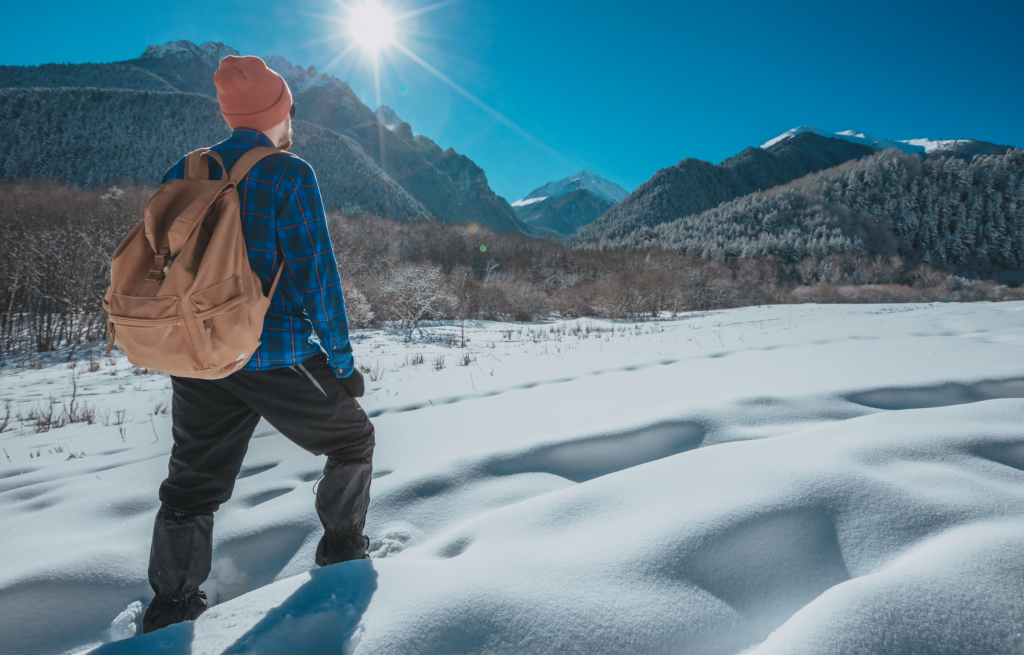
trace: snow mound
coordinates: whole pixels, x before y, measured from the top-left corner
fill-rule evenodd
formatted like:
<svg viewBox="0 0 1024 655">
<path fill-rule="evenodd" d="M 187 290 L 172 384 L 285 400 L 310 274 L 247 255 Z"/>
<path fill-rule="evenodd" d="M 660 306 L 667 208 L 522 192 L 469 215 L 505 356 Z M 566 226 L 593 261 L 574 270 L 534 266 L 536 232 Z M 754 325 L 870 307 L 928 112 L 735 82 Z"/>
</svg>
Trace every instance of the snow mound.
<svg viewBox="0 0 1024 655">
<path fill-rule="evenodd" d="M 127 639 L 136 635 L 144 608 L 141 602 L 134 601 L 112 621 L 111 625 L 107 633 L 108 640 L 112 642 Z"/>
</svg>

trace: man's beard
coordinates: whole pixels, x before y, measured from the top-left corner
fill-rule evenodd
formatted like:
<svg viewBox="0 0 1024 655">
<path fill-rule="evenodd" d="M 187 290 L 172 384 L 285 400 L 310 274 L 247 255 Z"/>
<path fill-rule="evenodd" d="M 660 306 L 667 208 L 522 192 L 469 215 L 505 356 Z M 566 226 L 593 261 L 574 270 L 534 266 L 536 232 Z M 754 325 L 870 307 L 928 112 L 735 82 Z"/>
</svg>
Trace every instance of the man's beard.
<svg viewBox="0 0 1024 655">
<path fill-rule="evenodd" d="M 287 135 L 285 139 L 278 147 L 279 149 L 284 150 L 289 150 L 292 145 L 293 141 L 293 131 L 290 126 Z"/>
</svg>

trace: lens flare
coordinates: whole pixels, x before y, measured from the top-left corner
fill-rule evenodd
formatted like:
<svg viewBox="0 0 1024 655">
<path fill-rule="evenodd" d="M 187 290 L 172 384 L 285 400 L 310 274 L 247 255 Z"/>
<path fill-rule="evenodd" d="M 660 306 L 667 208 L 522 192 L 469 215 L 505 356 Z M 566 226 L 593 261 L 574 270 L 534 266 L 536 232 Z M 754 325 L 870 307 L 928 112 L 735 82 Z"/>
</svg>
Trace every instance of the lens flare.
<svg viewBox="0 0 1024 655">
<path fill-rule="evenodd" d="M 482 252 L 486 252 L 487 248 L 487 246 L 485 245 L 481 245 L 478 249 Z"/>
<path fill-rule="evenodd" d="M 401 53 L 499 122 L 512 130 L 557 160 L 569 165 L 574 165 L 561 153 L 539 140 L 435 67 L 414 51 L 411 41 L 416 35 L 429 36 L 403 25 L 410 19 L 461 3 L 466 0 L 438 0 L 428 5 L 392 15 L 384 6 L 398 5 L 398 0 L 333 0 L 344 12 L 329 14 L 307 14 L 338 25 L 339 29 L 329 39 L 348 36 L 346 46 L 333 57 L 323 70 L 328 72 L 349 56 L 355 54 L 359 55 L 356 63 L 369 63 L 372 68 L 375 98 L 378 107 L 383 104 L 381 80 L 381 67 L 389 65 L 398 67 L 391 54 Z M 384 133 L 386 129 L 382 123 L 378 125 L 380 149 L 380 164 L 387 171 Z M 409 94 L 410 90 L 404 85 L 398 89 L 399 94 Z"/>
<path fill-rule="evenodd" d="M 374 3 L 367 3 L 353 8 L 349 20 L 349 27 L 352 37 L 367 51 L 375 53 L 394 41 L 395 34 L 394 19 L 381 5 Z"/>
</svg>

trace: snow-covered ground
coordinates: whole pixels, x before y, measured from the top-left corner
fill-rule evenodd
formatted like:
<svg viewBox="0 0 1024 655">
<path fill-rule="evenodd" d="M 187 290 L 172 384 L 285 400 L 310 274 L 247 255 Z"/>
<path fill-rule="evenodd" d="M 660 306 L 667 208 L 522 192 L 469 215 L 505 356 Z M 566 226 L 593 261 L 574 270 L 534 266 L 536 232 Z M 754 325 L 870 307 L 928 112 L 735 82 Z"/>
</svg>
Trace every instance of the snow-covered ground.
<svg viewBox="0 0 1024 655">
<path fill-rule="evenodd" d="M 364 404 L 377 426 L 376 469 L 368 527 L 374 559 L 310 570 L 320 530 L 311 492 L 324 461 L 302 451 L 264 423 L 256 431 L 233 497 L 216 516 L 214 573 L 205 586 L 213 607 L 197 621 L 132 639 L 137 613 L 150 597 L 146 576 L 150 530 L 171 444 L 168 378 L 135 374 L 123 358 L 101 359 L 97 371 L 60 364 L 0 371 L 0 399 L 11 402 L 12 416 L 68 400 L 71 375 L 78 375 L 78 408 L 98 407 L 99 419 L 39 433 L 13 418 L 0 443 L 0 652 L 14 654 L 79 652 L 104 643 L 95 653 L 136 653 L 578 654 L 1022 653 L 1024 642 L 1024 303 L 935 305 L 805 305 L 741 309 L 638 324 L 590 320 L 525 324 L 478 324 L 462 326 L 433 326 L 408 344 L 397 334 L 364 330 L 355 341 L 357 361 L 372 368 Z"/>
</svg>

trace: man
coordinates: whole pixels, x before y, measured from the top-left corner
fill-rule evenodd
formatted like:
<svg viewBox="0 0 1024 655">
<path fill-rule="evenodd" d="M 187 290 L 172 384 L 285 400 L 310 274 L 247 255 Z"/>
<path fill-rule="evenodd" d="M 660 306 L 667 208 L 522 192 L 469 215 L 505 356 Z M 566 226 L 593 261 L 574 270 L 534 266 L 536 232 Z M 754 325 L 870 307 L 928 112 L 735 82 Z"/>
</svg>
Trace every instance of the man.
<svg viewBox="0 0 1024 655">
<path fill-rule="evenodd" d="M 243 369 L 221 380 L 172 378 L 173 445 L 168 474 L 158 493 L 162 504 L 155 521 L 148 578 L 156 594 L 143 619 L 144 633 L 199 616 L 207 607 L 206 594 L 198 589 L 211 570 L 213 514 L 230 496 L 250 439 L 261 416 L 302 449 L 329 457 L 316 491 L 316 508 L 325 531 L 316 551 L 316 563 L 321 566 L 365 557 L 369 541 L 362 533 L 368 504 L 375 430 L 355 398 L 363 396 L 363 378 L 354 365 L 340 280 L 317 183 L 309 164 L 284 152 L 262 158 L 238 186 L 242 224 L 251 268 L 260 276 L 266 294 L 281 262 L 285 263 L 280 283 L 265 318 L 260 346 Z M 258 57 L 228 57 L 223 59 L 214 77 L 222 114 L 233 131 L 231 137 L 213 147 L 229 170 L 249 149 L 261 146 L 288 149 L 291 144 L 291 121 L 295 108 L 287 83 Z M 164 181 L 184 177 L 184 157 L 166 174 Z M 210 157 L 210 179 L 221 179 L 224 172 Z"/>
</svg>

